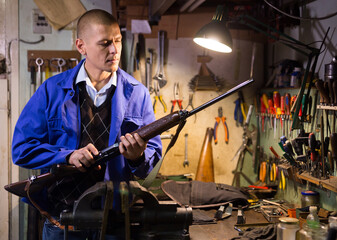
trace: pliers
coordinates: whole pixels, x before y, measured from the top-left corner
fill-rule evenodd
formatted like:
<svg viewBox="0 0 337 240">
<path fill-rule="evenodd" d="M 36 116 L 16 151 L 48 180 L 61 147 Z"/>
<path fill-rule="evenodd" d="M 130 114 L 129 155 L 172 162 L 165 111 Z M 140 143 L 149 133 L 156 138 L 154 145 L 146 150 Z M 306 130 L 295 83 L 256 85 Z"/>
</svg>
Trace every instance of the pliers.
<svg viewBox="0 0 337 240">
<path fill-rule="evenodd" d="M 180 110 L 182 110 L 183 109 L 182 104 L 182 99 L 180 99 L 179 94 L 180 96 L 179 83 L 174 83 L 174 100 L 171 100 L 172 104 L 171 110 L 171 114 L 174 110 L 175 105 L 177 102 Z"/>
<path fill-rule="evenodd" d="M 154 81 L 154 89 L 155 93 L 153 107 L 154 113 L 156 113 L 156 109 L 155 107 L 158 100 L 159 100 L 162 105 L 164 109 L 165 114 L 167 110 L 167 108 L 166 103 L 165 103 L 161 94 L 160 93 L 160 89 L 159 85 L 157 81 Z"/>
<path fill-rule="evenodd" d="M 218 141 L 218 137 L 217 132 L 220 121 L 223 123 L 225 134 L 225 142 L 228 143 L 229 139 L 228 127 L 226 122 L 226 118 L 223 116 L 223 112 L 222 107 L 219 107 L 218 110 L 218 117 L 215 118 L 214 133 L 214 142 L 216 145 Z"/>
<path fill-rule="evenodd" d="M 194 110 L 193 101 L 193 93 L 190 93 L 189 95 L 189 99 L 188 104 L 185 109 L 186 111 L 189 107 L 193 110 Z M 194 114 L 195 118 L 195 122 L 196 122 L 196 118 L 197 114 Z"/>
<path fill-rule="evenodd" d="M 237 120 L 241 125 L 243 122 L 243 120 L 246 120 L 246 110 L 247 108 L 241 91 L 238 92 L 239 97 L 235 102 L 234 118 L 236 122 Z"/>
</svg>

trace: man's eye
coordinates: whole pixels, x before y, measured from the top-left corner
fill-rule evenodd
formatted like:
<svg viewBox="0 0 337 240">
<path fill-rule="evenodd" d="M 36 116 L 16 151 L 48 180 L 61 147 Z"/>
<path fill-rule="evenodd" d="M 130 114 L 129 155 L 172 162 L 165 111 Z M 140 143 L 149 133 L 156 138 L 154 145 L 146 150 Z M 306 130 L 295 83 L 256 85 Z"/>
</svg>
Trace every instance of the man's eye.
<svg viewBox="0 0 337 240">
<path fill-rule="evenodd" d="M 104 47 L 108 47 L 111 43 L 110 41 L 105 41 L 107 42 L 102 42 L 100 45 Z"/>
</svg>

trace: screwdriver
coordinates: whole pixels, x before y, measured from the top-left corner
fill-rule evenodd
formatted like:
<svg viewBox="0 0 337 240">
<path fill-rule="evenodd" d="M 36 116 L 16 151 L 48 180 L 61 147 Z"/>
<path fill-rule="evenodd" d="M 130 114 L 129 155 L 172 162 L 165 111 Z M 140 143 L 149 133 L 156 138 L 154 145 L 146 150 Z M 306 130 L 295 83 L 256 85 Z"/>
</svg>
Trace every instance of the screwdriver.
<svg viewBox="0 0 337 240">
<path fill-rule="evenodd" d="M 291 97 L 289 93 L 286 93 L 285 96 L 285 107 L 286 123 L 287 123 L 286 126 L 286 132 L 288 136 L 289 130 L 289 126 L 288 122 L 289 124 L 290 112 L 290 105 Z"/>
<path fill-rule="evenodd" d="M 334 161 L 337 164 L 337 133 L 335 131 L 335 114 L 333 114 L 333 133 L 331 133 L 330 138 L 330 143 L 332 155 L 332 160 L 331 165 L 332 173 L 334 170 Z M 336 164 L 336 166 L 337 169 L 337 165 Z"/>
<path fill-rule="evenodd" d="M 285 134 L 284 120 L 285 118 L 284 119 L 285 113 L 285 98 L 286 97 L 282 96 L 280 98 L 280 102 L 281 108 L 280 106 L 281 116 L 280 120 L 281 122 L 281 128 L 282 136 L 286 135 Z"/>
<path fill-rule="evenodd" d="M 260 102 L 260 107 L 261 119 L 262 131 L 265 132 L 264 124 L 265 122 L 265 116 L 266 108 L 265 104 L 263 100 L 263 98 L 261 95 Z"/>
<path fill-rule="evenodd" d="M 316 149 L 318 144 L 317 143 L 314 133 L 311 133 L 310 132 L 308 141 L 309 147 L 311 151 L 310 157 L 312 162 L 316 162 L 318 159 L 318 155 Z"/>
<path fill-rule="evenodd" d="M 269 109 L 268 97 L 266 93 L 263 93 L 262 96 L 262 100 L 265 106 L 267 113 L 270 114 Z M 269 123 L 271 127 L 271 123 L 269 121 Z"/>
<path fill-rule="evenodd" d="M 271 126 L 273 125 L 272 120 L 272 115 L 276 113 L 275 112 L 273 105 L 274 106 L 272 97 L 268 97 L 268 106 L 269 106 L 268 110 L 270 117 L 270 126 Z M 274 129 L 276 126 L 273 126 Z"/>
<path fill-rule="evenodd" d="M 274 119 L 274 138 L 276 138 L 276 134 L 277 126 L 276 122 L 277 120 L 275 119 L 279 118 L 280 114 L 281 114 L 280 105 L 280 95 L 278 91 L 274 91 L 273 94 L 273 98 L 275 113 L 276 115 Z"/>
</svg>

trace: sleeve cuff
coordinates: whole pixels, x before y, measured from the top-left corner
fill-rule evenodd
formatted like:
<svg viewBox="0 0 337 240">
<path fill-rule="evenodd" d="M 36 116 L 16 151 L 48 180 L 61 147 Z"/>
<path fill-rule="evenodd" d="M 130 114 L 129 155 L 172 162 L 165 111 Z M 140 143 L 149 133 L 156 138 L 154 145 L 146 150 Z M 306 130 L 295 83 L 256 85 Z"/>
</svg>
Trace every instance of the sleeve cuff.
<svg viewBox="0 0 337 240">
<path fill-rule="evenodd" d="M 145 153 L 143 153 L 143 155 L 137 159 L 135 160 L 127 160 L 130 166 L 134 168 L 135 168 L 141 165 L 145 160 Z"/>
</svg>

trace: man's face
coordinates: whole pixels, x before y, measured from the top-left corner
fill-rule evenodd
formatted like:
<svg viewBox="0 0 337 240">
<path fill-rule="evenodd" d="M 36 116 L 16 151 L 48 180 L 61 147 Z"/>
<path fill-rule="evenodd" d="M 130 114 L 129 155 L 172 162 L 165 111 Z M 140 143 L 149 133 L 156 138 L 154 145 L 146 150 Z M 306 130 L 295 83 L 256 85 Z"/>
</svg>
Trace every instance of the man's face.
<svg viewBox="0 0 337 240">
<path fill-rule="evenodd" d="M 118 24 L 109 25 L 91 24 L 86 31 L 86 33 L 82 39 L 78 39 L 76 42 L 77 47 L 81 54 L 86 55 L 86 61 L 85 65 L 86 69 L 89 73 L 104 72 L 113 72 L 117 71 L 120 59 L 122 47 L 122 38 Z"/>
</svg>

